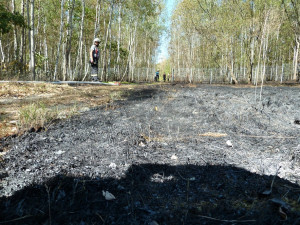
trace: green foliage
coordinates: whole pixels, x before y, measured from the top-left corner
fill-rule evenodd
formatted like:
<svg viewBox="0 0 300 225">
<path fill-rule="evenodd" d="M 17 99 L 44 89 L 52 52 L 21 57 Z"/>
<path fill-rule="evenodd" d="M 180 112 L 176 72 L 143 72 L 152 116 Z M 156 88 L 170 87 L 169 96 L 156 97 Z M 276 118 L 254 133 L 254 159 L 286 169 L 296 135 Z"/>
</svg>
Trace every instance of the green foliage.
<svg viewBox="0 0 300 225">
<path fill-rule="evenodd" d="M 295 35 L 298 28 L 300 35 L 300 1 L 286 0 L 281 1 L 271 0 L 232 0 L 226 1 L 208 0 L 204 1 L 194 0 L 182 0 L 178 5 L 172 18 L 172 31 L 171 46 L 170 50 L 172 63 L 177 66 L 179 56 L 180 67 L 212 68 L 234 66 L 256 66 L 263 57 L 263 50 L 266 57 L 265 61 L 266 65 L 272 65 L 276 62 L 287 62 L 291 63 L 292 59 L 291 54 L 294 50 L 295 46 Z M 251 56 L 253 50 L 253 62 L 251 62 Z"/>
<path fill-rule="evenodd" d="M 62 77 L 66 74 L 66 79 L 82 79 L 83 77 L 73 77 L 74 68 L 80 63 L 80 66 L 75 76 L 80 76 L 85 74 L 84 68 L 88 68 L 88 53 L 95 34 L 101 41 L 99 49 L 101 53 L 100 68 L 105 68 L 104 73 L 113 71 L 112 68 L 116 66 L 118 61 L 118 70 L 116 76 L 117 80 L 122 78 L 127 79 L 126 74 L 130 74 L 131 68 L 145 67 L 153 65 L 155 52 L 158 45 L 160 36 L 165 28 L 160 25 L 160 15 L 162 11 L 162 5 L 161 1 L 137 0 L 117 0 L 113 1 L 107 0 L 85 0 L 84 10 L 85 14 L 84 18 L 82 43 L 80 39 L 82 15 L 82 0 L 66 0 L 63 9 L 63 19 L 62 42 L 58 53 L 58 43 L 60 35 L 61 15 L 61 0 L 36 0 L 34 7 L 35 19 L 34 23 L 35 27 L 35 61 L 38 75 L 37 77 L 44 79 L 49 79 L 49 75 L 53 74 L 56 67 L 56 59 L 58 55 L 58 77 Z M 23 65 L 29 65 L 29 41 L 26 39 L 28 30 L 17 28 L 15 35 L 11 25 L 25 26 L 28 23 L 26 1 L 23 10 L 21 0 L 15 0 L 15 7 L 16 13 L 10 13 L 11 0 L 0 0 L 0 31 L 3 35 L 1 39 L 2 46 L 10 46 L 3 48 L 6 69 L 13 70 L 13 74 L 20 67 L 15 65 L 20 62 Z M 67 17 L 74 1 L 74 8 L 72 20 L 72 35 L 70 39 L 70 25 Z M 66 57 L 66 44 L 71 42 L 69 62 L 64 64 Z M 95 22 L 99 20 L 98 28 L 95 32 Z M 101 3 L 100 16 L 98 13 L 99 8 L 97 8 L 98 3 Z M 120 30 L 119 29 L 119 9 L 121 13 Z M 25 73 L 25 70 L 20 69 L 16 72 Z M 135 63 L 128 67 L 128 61 Z M 63 68 L 68 63 L 69 69 Z M 80 53 L 82 59 L 77 59 Z M 19 12 L 26 18 L 24 19 Z M 79 50 L 82 45 L 82 51 Z M 6 65 L 14 65 L 9 67 Z"/>
<path fill-rule="evenodd" d="M 166 73 L 166 75 L 171 74 L 171 63 L 170 59 L 167 59 L 163 61 L 157 65 L 157 67 L 160 71 L 160 72 L 161 78 L 163 74 Z"/>
<path fill-rule="evenodd" d="M 0 3 L 0 32 L 3 34 L 8 33 L 12 28 L 12 24 L 19 26 L 25 26 L 25 24 L 23 16 L 18 13 L 19 12 L 12 13 L 7 10 L 2 3 L 1 5 Z"/>
</svg>

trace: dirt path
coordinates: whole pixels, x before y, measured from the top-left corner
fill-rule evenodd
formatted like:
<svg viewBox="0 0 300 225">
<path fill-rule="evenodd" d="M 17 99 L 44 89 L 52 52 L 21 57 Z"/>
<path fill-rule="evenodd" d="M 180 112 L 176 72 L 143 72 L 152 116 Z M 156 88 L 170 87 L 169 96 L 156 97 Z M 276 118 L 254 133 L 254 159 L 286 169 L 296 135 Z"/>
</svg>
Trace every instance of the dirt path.
<svg viewBox="0 0 300 225">
<path fill-rule="evenodd" d="M 0 211 L 4 212 L 0 217 L 0 222 L 18 219 L 25 224 L 36 224 L 32 221 L 45 224 L 151 224 L 155 221 L 159 224 L 226 224 L 242 222 L 248 224 L 298 224 L 300 216 L 299 196 L 300 168 L 300 91 L 299 87 L 264 87 L 261 102 L 254 88 L 234 88 L 227 86 L 208 86 L 190 87 L 177 85 L 175 86 L 151 87 L 133 92 L 128 96 L 126 101 L 115 101 L 108 106 L 104 106 L 91 110 L 66 121 L 61 121 L 44 132 L 28 134 L 17 138 L 2 140 L 2 147 L 11 146 L 11 150 L 5 154 L 0 175 L 2 185 Z M 114 194 L 116 199 L 111 201 L 105 200 L 101 191 L 108 191 Z"/>
</svg>

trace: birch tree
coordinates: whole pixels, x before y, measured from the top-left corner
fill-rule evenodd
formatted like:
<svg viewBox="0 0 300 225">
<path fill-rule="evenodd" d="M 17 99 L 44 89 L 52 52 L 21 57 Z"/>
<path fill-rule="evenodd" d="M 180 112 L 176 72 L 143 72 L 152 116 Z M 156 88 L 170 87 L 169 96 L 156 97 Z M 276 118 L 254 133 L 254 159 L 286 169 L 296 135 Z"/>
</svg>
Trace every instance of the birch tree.
<svg viewBox="0 0 300 225">
<path fill-rule="evenodd" d="M 34 30 L 35 32 L 34 23 L 34 0 L 30 0 L 30 58 L 29 69 L 33 78 L 34 81 L 35 79 L 35 43 Z"/>
<path fill-rule="evenodd" d="M 2 35 L 0 42 L 0 51 L 2 62 L 1 67 L 5 67 L 4 73 L 12 77 L 15 76 L 12 66 L 20 62 L 25 70 L 21 72 L 24 79 L 37 79 L 32 74 L 35 67 L 39 79 L 62 79 L 66 80 L 73 79 L 81 79 L 81 71 L 85 77 L 88 71 L 87 57 L 91 41 L 96 37 L 101 38 L 101 60 L 102 74 L 106 80 L 120 79 L 126 70 L 130 70 L 130 79 L 134 80 L 137 75 L 135 68 L 143 66 L 155 67 L 154 54 L 158 44 L 160 31 L 159 24 L 159 18 L 161 11 L 161 2 L 144 0 L 139 1 L 133 0 L 67 0 L 40 0 L 36 1 L 26 0 L 9 0 L 0 5 L 0 27 Z M 17 16 L 18 12 L 26 17 L 27 28 L 23 29 L 17 26 Z M 146 25 L 149 21 L 151 31 L 147 30 L 147 37 L 144 36 Z M 111 76 L 112 70 L 116 76 Z M 32 63 L 35 58 L 34 67 Z"/>
<path fill-rule="evenodd" d="M 60 22 L 60 26 L 59 41 L 57 47 L 57 51 L 55 65 L 54 74 L 53 79 L 55 80 L 57 79 L 58 65 L 60 54 L 60 49 L 62 41 L 63 30 L 64 22 L 64 0 L 61 0 L 61 14 L 60 18 L 61 18 Z"/>
<path fill-rule="evenodd" d="M 294 80 L 298 80 L 299 79 L 298 75 L 299 76 L 297 72 L 299 60 L 299 56 L 300 38 L 300 2 L 296 0 L 282 0 L 282 4 L 284 5 L 285 12 L 288 19 L 293 30 L 294 36 L 294 57 L 293 61 L 294 71 L 293 78 Z"/>
<path fill-rule="evenodd" d="M 75 0 L 69 0 L 68 3 L 68 19 L 66 39 L 66 45 L 65 58 L 65 62 L 63 74 L 63 80 L 65 80 L 70 76 L 71 70 L 70 56 L 72 44 L 73 25 L 73 13 L 75 4 Z"/>
<path fill-rule="evenodd" d="M 18 61 L 18 45 L 17 36 L 17 32 L 16 25 L 13 25 L 14 42 L 14 60 L 17 61 Z M 15 0 L 12 0 L 11 4 L 12 8 L 12 13 L 14 14 L 16 13 L 15 9 L 16 5 L 15 4 Z"/>
<path fill-rule="evenodd" d="M 75 76 L 77 76 L 77 78 L 82 71 L 82 65 L 83 41 L 84 22 L 85 18 L 85 0 L 83 0 L 81 1 L 82 7 L 81 24 L 80 29 L 80 33 L 78 45 L 79 45 L 76 61 L 75 70 Z"/>
</svg>

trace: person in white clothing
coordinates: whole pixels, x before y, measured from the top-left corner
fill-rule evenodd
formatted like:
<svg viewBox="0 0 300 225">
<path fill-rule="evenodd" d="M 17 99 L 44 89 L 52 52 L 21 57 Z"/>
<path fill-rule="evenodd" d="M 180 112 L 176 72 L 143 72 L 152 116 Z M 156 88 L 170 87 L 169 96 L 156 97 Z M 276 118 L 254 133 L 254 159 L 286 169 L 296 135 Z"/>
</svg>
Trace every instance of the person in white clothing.
<svg viewBox="0 0 300 225">
<path fill-rule="evenodd" d="M 98 62 L 100 57 L 100 53 L 98 47 L 100 43 L 100 39 L 95 37 L 93 45 L 91 46 L 90 53 L 91 72 L 91 77 L 92 81 L 98 81 Z"/>
</svg>

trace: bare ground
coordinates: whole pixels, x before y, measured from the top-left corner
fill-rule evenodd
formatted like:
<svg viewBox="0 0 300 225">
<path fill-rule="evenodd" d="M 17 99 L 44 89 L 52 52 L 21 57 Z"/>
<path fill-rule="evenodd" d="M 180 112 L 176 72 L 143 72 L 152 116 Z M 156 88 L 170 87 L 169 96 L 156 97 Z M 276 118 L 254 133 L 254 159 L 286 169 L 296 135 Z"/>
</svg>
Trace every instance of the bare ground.
<svg viewBox="0 0 300 225">
<path fill-rule="evenodd" d="M 261 101 L 259 97 L 259 89 L 248 87 L 210 86 L 176 86 L 150 86 L 128 92 L 125 101 L 113 101 L 108 105 L 104 105 L 52 125 L 46 131 L 28 133 L 22 136 L 1 139 L 1 147 L 10 150 L 3 156 L 1 177 L 0 224 L 169 224 L 300 224 L 300 100 L 300 87 L 264 87 Z M 108 191 L 115 196 L 115 200 L 106 200 L 102 191 Z"/>
</svg>

